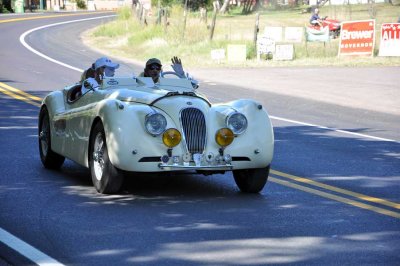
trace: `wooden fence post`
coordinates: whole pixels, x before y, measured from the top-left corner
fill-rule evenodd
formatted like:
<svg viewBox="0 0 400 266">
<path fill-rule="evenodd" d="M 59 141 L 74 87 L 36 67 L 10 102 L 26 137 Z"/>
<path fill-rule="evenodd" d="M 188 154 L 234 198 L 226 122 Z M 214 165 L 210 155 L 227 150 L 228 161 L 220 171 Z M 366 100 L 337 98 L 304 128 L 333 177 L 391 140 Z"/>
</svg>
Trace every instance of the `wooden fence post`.
<svg viewBox="0 0 400 266">
<path fill-rule="evenodd" d="M 256 53 L 257 53 L 257 37 L 259 30 L 259 18 L 260 14 L 258 13 L 257 12 L 256 17 L 254 32 L 254 37 L 253 42 L 254 40 L 254 45 Z"/>
<path fill-rule="evenodd" d="M 215 26 L 216 22 L 217 12 L 219 11 L 215 10 L 213 16 L 211 27 L 210 31 L 210 35 L 209 40 L 212 41 L 214 33 Z"/>
</svg>

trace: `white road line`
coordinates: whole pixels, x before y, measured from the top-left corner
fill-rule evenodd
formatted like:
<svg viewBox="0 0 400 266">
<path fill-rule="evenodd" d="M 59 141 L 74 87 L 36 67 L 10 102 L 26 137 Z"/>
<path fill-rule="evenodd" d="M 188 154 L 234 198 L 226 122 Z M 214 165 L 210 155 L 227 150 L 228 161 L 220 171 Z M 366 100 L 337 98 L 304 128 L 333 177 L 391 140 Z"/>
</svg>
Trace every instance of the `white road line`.
<svg viewBox="0 0 400 266">
<path fill-rule="evenodd" d="M 35 263 L 41 266 L 48 266 L 63 265 L 63 264 L 45 254 L 39 250 L 35 248 L 4 230 L 0 228 L 0 241 L 11 248 Z M 116 15 L 108 15 L 110 16 L 105 16 L 83 19 L 76 20 L 57 23 L 43 26 L 32 29 L 23 33 L 20 37 L 20 41 L 22 45 L 32 52 L 43 58 L 60 65 L 71 69 L 80 72 L 84 71 L 83 70 L 67 64 L 61 62 L 43 54 L 33 48 L 25 42 L 25 37 L 32 32 L 46 28 L 64 24 L 66 24 L 83 21 L 98 19 L 115 16 Z M 15 127 L 1 127 L 1 129 L 15 129 Z"/>
<path fill-rule="evenodd" d="M 42 266 L 53 266 L 60 265 L 58 266 L 65 265 L 52 258 L 30 245 L 18 238 L 9 233 L 1 228 L 0 229 L 0 241 L 11 248 L 30 260 L 36 264 Z"/>
<path fill-rule="evenodd" d="M 0 126 L 0 130 L 7 130 L 22 129 L 36 129 L 39 127 L 35 126 Z"/>
<path fill-rule="evenodd" d="M 20 37 L 20 41 L 22 45 L 32 52 L 43 58 L 60 65 L 65 67 L 79 72 L 83 72 L 83 69 L 80 69 L 70 65 L 64 63 L 45 55 L 34 49 L 29 45 L 25 42 L 25 37 L 29 34 L 35 31 L 55 26 L 72 23 L 84 21 L 92 20 L 110 17 L 117 16 L 115 15 L 109 15 L 107 16 L 103 16 L 90 18 L 74 20 L 62 22 L 46 25 L 29 30 L 23 33 Z"/>
<path fill-rule="evenodd" d="M 271 119 L 273 119 L 287 122 L 297 124 L 323 129 L 337 132 L 346 134 L 353 135 L 360 137 L 372 139 L 382 141 L 392 142 L 396 143 L 400 143 L 400 141 L 395 140 L 391 139 L 383 138 L 354 132 L 343 130 L 340 129 L 327 127 L 309 123 L 288 119 L 275 116 L 270 116 Z"/>
</svg>

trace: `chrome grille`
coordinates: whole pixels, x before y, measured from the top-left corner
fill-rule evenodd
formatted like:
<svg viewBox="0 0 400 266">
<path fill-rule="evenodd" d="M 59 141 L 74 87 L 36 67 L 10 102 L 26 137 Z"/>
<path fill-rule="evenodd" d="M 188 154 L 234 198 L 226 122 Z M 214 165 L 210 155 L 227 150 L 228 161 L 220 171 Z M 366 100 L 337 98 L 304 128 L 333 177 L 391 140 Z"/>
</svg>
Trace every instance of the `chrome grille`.
<svg viewBox="0 0 400 266">
<path fill-rule="evenodd" d="M 206 124 L 204 115 L 199 109 L 193 108 L 186 108 L 181 111 L 181 120 L 183 131 L 184 136 L 187 146 L 189 152 L 193 154 L 196 153 L 203 153 L 205 145 L 206 137 Z"/>
</svg>

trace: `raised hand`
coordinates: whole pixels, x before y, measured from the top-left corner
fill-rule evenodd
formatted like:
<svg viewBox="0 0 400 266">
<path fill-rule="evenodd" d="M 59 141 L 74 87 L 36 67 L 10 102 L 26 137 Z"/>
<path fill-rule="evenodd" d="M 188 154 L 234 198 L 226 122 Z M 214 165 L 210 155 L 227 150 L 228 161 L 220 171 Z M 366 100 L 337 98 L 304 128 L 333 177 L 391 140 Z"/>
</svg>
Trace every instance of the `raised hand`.
<svg viewBox="0 0 400 266">
<path fill-rule="evenodd" d="M 182 78 L 186 77 L 185 76 L 185 72 L 184 72 L 182 64 L 181 59 L 176 56 L 175 56 L 171 58 L 172 65 L 171 66 L 176 73 Z"/>
</svg>

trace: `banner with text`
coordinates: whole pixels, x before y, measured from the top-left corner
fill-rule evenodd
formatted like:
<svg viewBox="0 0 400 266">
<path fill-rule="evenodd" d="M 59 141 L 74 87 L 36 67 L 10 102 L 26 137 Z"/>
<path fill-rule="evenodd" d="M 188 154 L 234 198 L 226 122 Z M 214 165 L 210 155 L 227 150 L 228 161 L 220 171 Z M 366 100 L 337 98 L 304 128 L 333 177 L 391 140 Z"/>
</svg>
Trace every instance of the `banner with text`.
<svg viewBox="0 0 400 266">
<path fill-rule="evenodd" d="M 381 35 L 379 52 L 379 56 L 400 56 L 400 23 L 383 23 L 381 29 Z"/>
<path fill-rule="evenodd" d="M 339 55 L 364 55 L 371 56 L 373 55 L 375 39 L 375 20 L 365 20 L 363 21 L 354 21 L 342 22 L 341 28 L 339 50 Z"/>
</svg>

